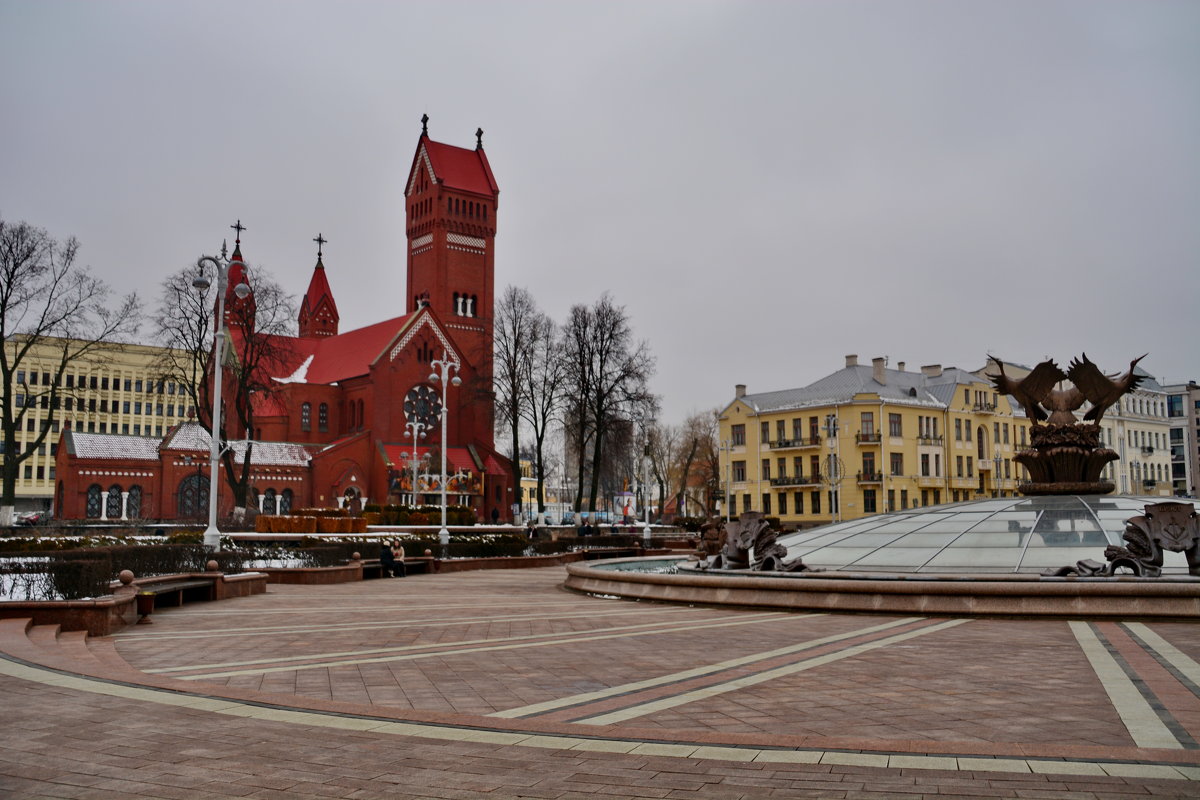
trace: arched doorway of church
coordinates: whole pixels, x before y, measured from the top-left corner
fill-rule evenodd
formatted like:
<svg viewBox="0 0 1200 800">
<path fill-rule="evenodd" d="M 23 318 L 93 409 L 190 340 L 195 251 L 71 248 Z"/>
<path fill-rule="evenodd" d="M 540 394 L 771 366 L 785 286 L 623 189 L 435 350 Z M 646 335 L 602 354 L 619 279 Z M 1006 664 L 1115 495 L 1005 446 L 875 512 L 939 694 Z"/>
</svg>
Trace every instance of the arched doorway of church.
<svg viewBox="0 0 1200 800">
<path fill-rule="evenodd" d="M 362 497 L 361 492 L 357 486 L 351 486 L 346 488 L 343 494 L 344 499 L 343 506 L 350 514 L 355 515 L 361 514 L 362 510 Z"/>
</svg>

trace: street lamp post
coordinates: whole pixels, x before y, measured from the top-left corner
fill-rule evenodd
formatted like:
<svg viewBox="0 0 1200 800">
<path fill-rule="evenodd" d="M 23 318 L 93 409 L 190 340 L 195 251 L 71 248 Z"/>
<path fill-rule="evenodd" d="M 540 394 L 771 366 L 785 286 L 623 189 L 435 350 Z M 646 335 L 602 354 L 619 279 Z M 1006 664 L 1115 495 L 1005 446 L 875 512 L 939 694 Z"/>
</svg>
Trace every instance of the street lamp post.
<svg viewBox="0 0 1200 800">
<path fill-rule="evenodd" d="M 421 461 L 418 457 L 417 450 L 418 439 L 424 439 L 426 435 L 426 430 L 429 426 L 419 421 L 407 421 L 406 426 L 406 435 L 413 438 L 413 447 L 410 465 L 413 472 L 412 493 L 412 504 L 415 509 L 418 505 L 418 491 L 419 475 L 418 468 Z"/>
<path fill-rule="evenodd" d="M 839 420 L 836 413 L 826 415 L 826 434 L 831 443 L 832 450 L 828 458 L 828 473 L 827 478 L 831 487 L 830 501 L 832 515 L 831 519 L 835 522 L 840 521 L 840 484 L 842 477 L 842 465 L 838 454 L 839 450 L 838 445 Z"/>
<path fill-rule="evenodd" d="M 999 475 L 1002 458 L 998 452 L 995 452 L 993 458 L 993 497 L 1000 497 L 1000 475 Z"/>
<path fill-rule="evenodd" d="M 217 526 L 218 486 L 218 464 L 222 423 L 221 408 L 222 392 L 223 356 L 225 338 L 224 302 L 230 268 L 235 265 L 244 266 L 242 261 L 229 261 L 226 256 L 226 249 L 223 245 L 220 257 L 202 255 L 197 262 L 199 273 L 193 281 L 193 286 L 204 293 L 212 284 L 205 272 L 205 264 L 211 265 L 217 276 L 217 313 L 214 338 L 213 375 L 214 384 L 210 444 L 210 484 L 208 525 L 203 535 L 203 544 L 207 550 L 220 551 L 220 533 Z M 234 287 L 235 295 L 242 300 L 250 294 L 250 288 L 243 282 Z"/>
<path fill-rule="evenodd" d="M 447 393 L 449 385 L 458 386 L 463 382 L 457 374 L 450 375 L 459 370 L 459 363 L 444 357 L 430 362 L 435 371 L 428 376 L 431 383 L 440 383 L 442 388 L 441 421 L 441 438 L 440 442 L 441 462 L 440 488 L 441 492 L 441 526 L 439 532 L 439 543 L 445 548 L 449 543 L 449 533 L 447 525 L 446 462 L 447 440 L 447 418 L 448 414 Z"/>
<path fill-rule="evenodd" d="M 648 546 L 651 540 L 650 515 L 650 498 L 647 469 L 649 450 L 649 444 L 647 443 L 643 454 L 642 465 L 642 489 L 644 513 L 644 519 L 643 536 L 645 544 Z"/>
<path fill-rule="evenodd" d="M 727 527 L 731 521 L 730 509 L 731 487 L 731 472 L 732 440 L 722 440 L 718 449 L 726 454 L 725 462 L 726 472 L 724 508 Z"/>
</svg>

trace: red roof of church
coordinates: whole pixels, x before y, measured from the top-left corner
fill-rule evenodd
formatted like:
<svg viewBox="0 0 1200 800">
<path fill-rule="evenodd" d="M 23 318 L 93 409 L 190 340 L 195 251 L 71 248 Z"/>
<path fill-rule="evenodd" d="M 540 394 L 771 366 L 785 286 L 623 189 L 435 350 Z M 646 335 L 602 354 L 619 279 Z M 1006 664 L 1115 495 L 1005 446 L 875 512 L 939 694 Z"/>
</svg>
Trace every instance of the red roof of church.
<svg viewBox="0 0 1200 800">
<path fill-rule="evenodd" d="M 382 353 L 403 327 L 410 315 L 404 315 L 331 337 L 317 340 L 312 361 L 303 380 L 311 384 L 327 384 L 367 374 L 370 366 Z"/>
<path fill-rule="evenodd" d="M 486 156 L 482 148 L 471 150 L 433 141 L 423 134 L 421 141 L 429 158 L 435 177 L 447 187 L 485 195 L 494 195 L 498 193 L 498 188 Z"/>
<path fill-rule="evenodd" d="M 307 291 L 302 301 L 302 309 L 306 309 L 310 313 L 315 312 L 322 298 L 327 299 L 332 311 L 335 320 L 340 319 L 334 299 L 326 275 L 324 265 L 319 257 Z"/>
</svg>

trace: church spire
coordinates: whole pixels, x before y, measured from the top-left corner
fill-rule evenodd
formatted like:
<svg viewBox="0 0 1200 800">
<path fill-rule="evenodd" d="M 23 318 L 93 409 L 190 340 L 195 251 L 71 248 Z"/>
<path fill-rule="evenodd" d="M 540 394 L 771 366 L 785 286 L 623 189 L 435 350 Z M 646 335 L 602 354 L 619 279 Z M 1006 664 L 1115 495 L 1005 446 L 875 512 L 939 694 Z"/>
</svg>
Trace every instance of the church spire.
<svg viewBox="0 0 1200 800">
<path fill-rule="evenodd" d="M 244 298 L 239 298 L 234 290 L 240 284 L 249 284 L 244 260 L 240 247 L 240 234 L 247 229 L 239 220 L 230 227 L 235 230 L 235 247 L 229 259 L 224 305 L 225 313 L 225 324 L 253 328 L 256 309 L 255 299 L 252 293 Z M 222 255 L 224 256 L 226 246 L 223 242 Z M 214 303 L 214 317 L 216 309 Z"/>
<path fill-rule="evenodd" d="M 336 336 L 340 319 L 326 275 L 323 260 L 323 245 L 329 241 L 319 232 L 317 237 L 312 240 L 318 244 L 318 257 L 308 289 L 302 301 L 298 316 L 299 336 L 303 338 Z"/>
</svg>

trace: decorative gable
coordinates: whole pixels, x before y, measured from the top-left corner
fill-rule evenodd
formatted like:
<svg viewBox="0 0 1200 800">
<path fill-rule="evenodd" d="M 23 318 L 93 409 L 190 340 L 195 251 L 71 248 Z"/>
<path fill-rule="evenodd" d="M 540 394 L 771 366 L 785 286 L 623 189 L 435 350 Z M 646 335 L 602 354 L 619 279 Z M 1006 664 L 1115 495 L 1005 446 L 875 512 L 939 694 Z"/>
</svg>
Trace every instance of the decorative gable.
<svg viewBox="0 0 1200 800">
<path fill-rule="evenodd" d="M 394 360 L 402 354 L 421 332 L 432 333 L 443 349 L 441 357 L 448 360 L 454 364 L 456 368 L 461 367 L 461 359 L 445 333 L 435 321 L 431 313 L 426 309 L 423 313 L 416 314 L 415 318 L 403 333 L 389 353 L 389 360 Z"/>
</svg>

